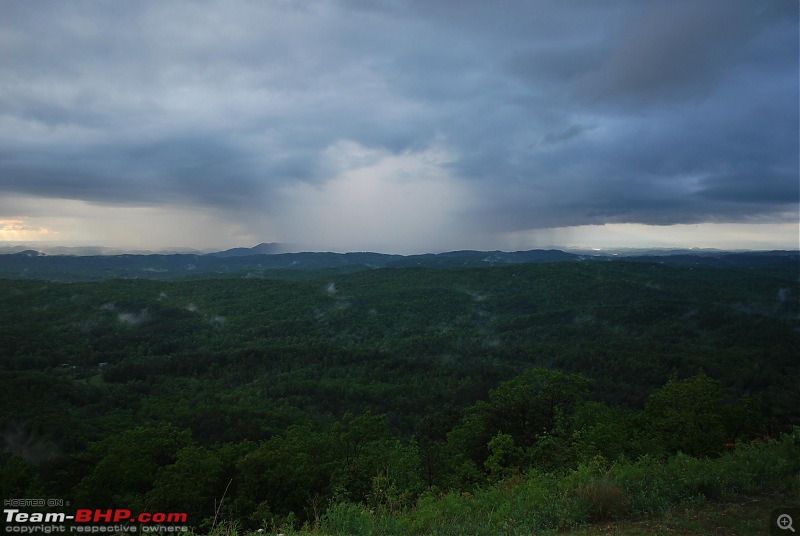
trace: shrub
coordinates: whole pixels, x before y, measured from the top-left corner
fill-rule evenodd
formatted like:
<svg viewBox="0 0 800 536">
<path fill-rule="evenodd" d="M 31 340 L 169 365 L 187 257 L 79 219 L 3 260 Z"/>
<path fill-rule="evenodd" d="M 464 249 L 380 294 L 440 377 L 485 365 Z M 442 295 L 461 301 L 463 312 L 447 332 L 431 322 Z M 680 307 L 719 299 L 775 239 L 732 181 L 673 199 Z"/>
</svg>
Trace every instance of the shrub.
<svg viewBox="0 0 800 536">
<path fill-rule="evenodd" d="M 336 535 L 368 534 L 372 532 L 374 516 L 360 505 L 351 503 L 339 503 L 330 506 L 322 518 L 320 525 L 321 533 L 325 534 Z"/>
<path fill-rule="evenodd" d="M 585 486 L 576 489 L 573 493 L 582 507 L 586 509 L 587 520 L 593 523 L 618 519 L 628 515 L 630 508 L 630 503 L 623 489 L 608 480 L 603 479 L 591 482 Z"/>
</svg>

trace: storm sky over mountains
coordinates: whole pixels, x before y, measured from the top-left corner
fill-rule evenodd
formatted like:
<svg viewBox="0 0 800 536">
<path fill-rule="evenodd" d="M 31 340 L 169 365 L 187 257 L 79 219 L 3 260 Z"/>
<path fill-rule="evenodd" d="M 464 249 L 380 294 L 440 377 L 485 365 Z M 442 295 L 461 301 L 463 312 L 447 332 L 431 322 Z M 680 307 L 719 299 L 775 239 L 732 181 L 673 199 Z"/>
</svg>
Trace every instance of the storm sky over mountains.
<svg viewBox="0 0 800 536">
<path fill-rule="evenodd" d="M 273 241 L 316 245 L 323 249 L 363 249 L 407 253 L 465 248 L 509 249 L 555 245 L 796 248 L 798 232 L 798 2 L 785 0 L 472 1 L 416 0 L 108 2 L 8 1 L 0 18 L 0 240 L 75 243 L 153 248 L 179 246 L 211 249 Z"/>
</svg>

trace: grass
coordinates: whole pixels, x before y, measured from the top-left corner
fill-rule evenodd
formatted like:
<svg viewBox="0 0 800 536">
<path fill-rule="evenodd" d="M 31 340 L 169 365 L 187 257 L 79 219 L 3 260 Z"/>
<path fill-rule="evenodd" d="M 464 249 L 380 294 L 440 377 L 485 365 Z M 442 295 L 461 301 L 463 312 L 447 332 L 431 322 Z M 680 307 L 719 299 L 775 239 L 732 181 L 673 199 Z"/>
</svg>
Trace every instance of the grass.
<svg viewBox="0 0 800 536">
<path fill-rule="evenodd" d="M 687 507 L 677 507 L 659 516 L 637 521 L 626 520 L 597 523 L 578 529 L 559 533 L 574 536 L 607 535 L 622 536 L 752 536 L 769 534 L 768 526 L 771 510 L 789 505 L 793 502 L 789 496 L 777 494 L 752 497 L 740 497 L 728 502 L 699 504 Z M 267 536 L 268 532 L 252 532 L 241 530 L 234 524 L 224 524 L 217 526 L 210 536 Z M 305 534 L 315 534 L 321 536 L 325 533 L 313 531 Z M 286 535 L 298 533 L 288 530 Z"/>
<path fill-rule="evenodd" d="M 771 510 L 796 503 L 789 495 L 781 494 L 747 497 L 739 497 L 733 500 L 717 503 L 708 503 L 677 507 L 666 512 L 662 515 L 636 521 L 626 520 L 596 523 L 577 529 L 558 533 L 573 536 L 607 535 L 622 536 L 752 536 L 769 534 L 769 523 Z M 224 524 L 218 526 L 211 532 L 211 536 L 267 536 L 268 532 L 251 532 L 238 529 L 236 525 Z M 305 534 L 315 534 L 321 536 L 325 533 L 313 531 Z M 298 534 L 288 530 L 285 534 Z"/>
<path fill-rule="evenodd" d="M 744 536 L 769 534 L 770 513 L 774 509 L 794 504 L 788 495 L 779 494 L 750 497 L 742 497 L 721 503 L 709 503 L 677 507 L 660 516 L 636 521 L 624 520 L 616 522 L 596 524 L 570 532 L 571 536 L 605 535 L 624 536 L 680 535 L 684 536 L 695 535 Z"/>
<path fill-rule="evenodd" d="M 296 520 L 264 528 L 261 534 L 346 535 L 453 535 L 519 536 L 566 534 L 578 535 L 601 534 L 626 536 L 643 535 L 744 535 L 769 534 L 770 512 L 777 508 L 799 505 L 800 494 L 800 432 L 799 428 L 779 440 L 742 446 L 718 458 L 696 459 L 680 453 L 665 460 L 644 456 L 635 461 L 621 459 L 613 464 L 598 458 L 565 474 L 532 472 L 525 476 L 517 475 L 494 486 L 478 489 L 473 492 L 426 493 L 419 497 L 415 506 L 399 510 L 356 503 L 331 504 L 317 520 L 297 531 Z M 235 536 L 253 533 L 222 525 L 211 531 L 213 536 Z"/>
</svg>

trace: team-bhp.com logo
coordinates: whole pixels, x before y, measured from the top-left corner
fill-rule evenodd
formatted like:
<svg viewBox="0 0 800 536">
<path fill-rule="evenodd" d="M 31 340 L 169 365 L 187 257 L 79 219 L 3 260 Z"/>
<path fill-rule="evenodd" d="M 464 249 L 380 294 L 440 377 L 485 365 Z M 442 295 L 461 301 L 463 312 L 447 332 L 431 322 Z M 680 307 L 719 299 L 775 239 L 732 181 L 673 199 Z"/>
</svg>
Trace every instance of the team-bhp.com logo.
<svg viewBox="0 0 800 536">
<path fill-rule="evenodd" d="M 143 512 L 136 514 L 127 509 L 76 509 L 73 515 L 61 512 L 24 512 L 17 508 L 4 508 L 5 528 L 6 533 L 32 534 L 37 533 L 46 534 L 64 532 L 96 533 L 155 532 L 188 532 L 187 514 L 183 512 Z"/>
</svg>

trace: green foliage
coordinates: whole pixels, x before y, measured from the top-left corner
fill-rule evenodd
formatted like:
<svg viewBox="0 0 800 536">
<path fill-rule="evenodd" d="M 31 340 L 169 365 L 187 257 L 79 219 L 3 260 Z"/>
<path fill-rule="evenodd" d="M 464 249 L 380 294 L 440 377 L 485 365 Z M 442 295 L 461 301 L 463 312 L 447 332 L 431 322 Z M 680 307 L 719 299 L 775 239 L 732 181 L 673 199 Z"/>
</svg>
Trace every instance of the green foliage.
<svg viewBox="0 0 800 536">
<path fill-rule="evenodd" d="M 448 455 L 446 442 L 448 431 L 452 429 L 458 421 L 460 412 L 450 404 L 438 409 L 438 410 L 420 418 L 415 429 L 414 437 L 417 449 L 419 474 L 429 489 L 438 486 L 443 486 L 448 473 L 447 468 Z"/>
<path fill-rule="evenodd" d="M 75 488 L 75 500 L 88 506 L 105 507 L 115 504 L 130 505 L 131 509 L 147 510 L 146 495 L 153 487 L 153 476 L 157 474 L 161 468 L 176 463 L 178 452 L 191 443 L 191 435 L 186 431 L 180 431 L 168 425 L 155 424 L 141 426 L 106 438 L 89 446 L 81 461 L 92 468 Z"/>
<path fill-rule="evenodd" d="M 209 497 L 222 498 L 225 493 L 225 465 L 216 452 L 190 444 L 177 452 L 174 463 L 164 467 L 159 471 L 152 488 L 147 494 L 146 504 L 158 506 L 159 511 L 185 511 L 189 518 L 198 521 L 213 518 L 215 511 L 215 505 Z"/>
<path fill-rule="evenodd" d="M 590 382 L 580 376 L 575 375 L 569 376 L 557 371 L 536 368 L 529 369 L 490 392 L 488 405 L 486 409 L 486 418 L 491 428 L 510 434 L 520 446 L 532 446 L 540 435 L 563 434 L 568 427 L 577 403 L 589 390 Z"/>
<path fill-rule="evenodd" d="M 448 437 L 449 449 L 461 467 L 455 469 L 456 479 L 465 484 L 469 479 L 474 467 L 486 468 L 493 480 L 501 479 L 529 466 L 549 469 L 568 465 L 577 455 L 570 440 L 573 433 L 573 417 L 582 397 L 586 395 L 591 384 L 584 377 L 538 368 L 527 370 L 513 379 L 503 383 L 489 393 L 489 402 L 480 402 L 468 408 L 467 414 Z"/>
<path fill-rule="evenodd" d="M 647 403 L 646 412 L 657 439 L 667 452 L 681 451 L 694 456 L 700 456 L 720 453 L 726 440 L 722 392 L 719 383 L 702 373 L 684 380 L 670 379 L 666 385 L 651 395 Z"/>
<path fill-rule="evenodd" d="M 589 522 L 593 523 L 618 519 L 625 517 L 630 509 L 630 505 L 624 491 L 618 486 L 607 480 L 595 480 L 582 487 L 575 490 L 574 495 L 586 510 L 586 517 Z"/>
<path fill-rule="evenodd" d="M 490 476 L 494 481 L 506 479 L 514 474 L 514 468 L 521 464 L 522 452 L 515 444 L 512 436 L 499 431 L 496 436 L 490 440 L 487 446 L 489 455 L 484 464 Z"/>
<path fill-rule="evenodd" d="M 275 437 L 247 453 L 237 464 L 237 475 L 238 489 L 237 510 L 250 513 L 250 521 L 259 526 L 272 523 L 291 512 L 298 513 L 303 511 L 312 492 L 325 493 L 330 487 L 329 476 L 331 472 L 330 444 L 322 434 L 315 433 L 306 427 L 292 427 L 284 435 Z"/>
<path fill-rule="evenodd" d="M 374 530 L 374 517 L 363 506 L 351 503 L 338 503 L 328 508 L 323 517 L 320 529 L 321 534 L 335 535 L 372 534 Z"/>
<path fill-rule="evenodd" d="M 0 474 L 2 474 L 2 479 L 0 479 L 0 495 L 7 498 L 20 497 L 34 497 L 38 496 L 42 493 L 40 480 L 37 468 L 33 465 L 26 462 L 21 456 L 15 455 L 9 452 L 0 452 Z"/>
<path fill-rule="evenodd" d="M 652 449 L 650 442 L 645 430 L 646 424 L 641 417 L 640 413 L 627 409 L 611 406 L 593 401 L 587 401 L 577 406 L 573 419 L 571 442 L 575 449 L 575 457 L 577 461 L 586 463 L 597 456 L 612 460 L 622 457 L 636 458 Z"/>
<path fill-rule="evenodd" d="M 117 280 L 89 283 L 0 280 L 0 427 L 6 451 L 0 461 L 10 497 L 45 491 L 96 505 L 188 510 L 195 527 L 211 527 L 215 517 L 238 520 L 238 527 L 289 530 L 327 526 L 344 534 L 350 526 L 375 533 L 430 532 L 516 533 L 561 529 L 593 519 L 658 512 L 681 502 L 710 500 L 761 490 L 761 481 L 778 482 L 793 468 L 788 447 L 768 442 L 723 453 L 723 445 L 781 433 L 797 417 L 800 338 L 796 271 L 720 269 L 620 262 L 528 265 L 444 270 L 417 268 L 293 274 L 288 276 L 167 281 Z"/>
<path fill-rule="evenodd" d="M 800 428 L 793 433 L 785 435 L 779 440 L 745 445 L 719 458 L 694 458 L 681 453 L 664 460 L 646 456 L 634 462 L 623 459 L 610 463 L 600 456 L 563 475 L 535 471 L 471 493 L 453 492 L 442 494 L 427 492 L 419 498 L 416 507 L 400 512 L 372 511 L 354 502 L 333 505 L 325 514 L 316 534 L 506 534 L 510 535 L 554 533 L 589 523 L 661 514 L 680 504 L 688 505 L 716 499 L 729 500 L 742 493 L 780 493 L 791 489 L 800 467 Z"/>
</svg>

